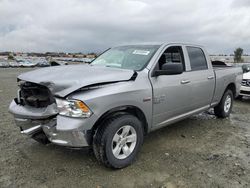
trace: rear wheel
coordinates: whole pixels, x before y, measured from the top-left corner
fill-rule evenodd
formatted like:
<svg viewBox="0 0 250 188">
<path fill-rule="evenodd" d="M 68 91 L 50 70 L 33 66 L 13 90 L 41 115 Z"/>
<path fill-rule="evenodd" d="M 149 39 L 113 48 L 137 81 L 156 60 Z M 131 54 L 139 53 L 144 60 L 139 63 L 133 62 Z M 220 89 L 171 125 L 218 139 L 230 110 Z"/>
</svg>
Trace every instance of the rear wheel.
<svg viewBox="0 0 250 188">
<path fill-rule="evenodd" d="M 221 118 L 225 118 L 229 116 L 232 110 L 233 102 L 233 94 L 231 90 L 227 90 L 224 94 L 219 104 L 215 107 L 214 108 L 214 112 L 217 117 Z"/>
<path fill-rule="evenodd" d="M 120 115 L 109 119 L 102 125 L 98 128 L 94 136 L 93 143 L 93 147 L 94 153 L 98 161 L 102 163 L 108 167 L 119 168 L 123 168 L 131 164 L 135 159 L 138 152 L 142 145 L 143 141 L 143 128 L 141 123 L 138 118 L 132 115 L 128 114 Z"/>
</svg>

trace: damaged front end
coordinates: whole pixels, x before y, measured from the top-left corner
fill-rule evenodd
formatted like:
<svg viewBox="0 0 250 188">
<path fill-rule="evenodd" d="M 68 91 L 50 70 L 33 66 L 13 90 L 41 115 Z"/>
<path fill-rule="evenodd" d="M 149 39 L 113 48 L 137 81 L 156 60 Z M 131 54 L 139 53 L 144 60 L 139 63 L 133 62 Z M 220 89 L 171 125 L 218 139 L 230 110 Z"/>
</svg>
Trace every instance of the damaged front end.
<svg viewBox="0 0 250 188">
<path fill-rule="evenodd" d="M 15 122 L 16 124 L 20 129 L 22 134 L 29 136 L 35 140 L 43 144 L 47 144 L 51 142 L 49 140 L 48 138 L 44 132 L 43 130 L 43 126 L 48 124 L 50 122 L 48 119 L 44 120 L 36 120 L 20 118 L 15 118 Z"/>
<path fill-rule="evenodd" d="M 9 107 L 9 112 L 13 114 L 17 125 L 21 129 L 21 133 L 28 135 L 40 142 L 45 143 L 51 142 L 58 145 L 73 147 L 80 147 L 89 146 L 91 143 L 91 130 L 97 120 L 97 117 L 93 111 L 84 103 L 87 101 L 83 101 L 72 98 L 73 93 L 78 92 L 85 92 L 84 89 L 91 87 L 107 86 L 112 83 L 122 82 L 134 80 L 136 76 L 136 72 L 129 70 L 123 70 L 99 66 L 81 65 L 73 65 L 71 66 L 64 66 L 39 69 L 24 73 L 18 76 L 19 89 L 17 93 L 17 97 L 12 101 Z"/>
<path fill-rule="evenodd" d="M 20 88 L 19 92 L 18 90 L 18 95 L 16 99 L 15 99 L 18 104 L 32 106 L 30 107 L 41 108 L 46 107 L 54 103 L 55 101 L 55 100 L 49 89 L 45 86 L 34 83 L 28 82 L 20 82 L 19 86 Z"/>
<path fill-rule="evenodd" d="M 19 89 L 17 93 L 17 97 L 12 101 L 9 107 L 9 112 L 14 115 L 15 123 L 20 129 L 21 133 L 26 135 L 30 137 L 43 144 L 47 144 L 51 142 L 58 145 L 73 147 L 79 147 L 88 146 L 87 138 L 86 134 L 83 130 L 79 130 L 81 120 L 77 119 L 72 121 L 69 117 L 60 116 L 59 112 L 60 113 L 56 99 L 52 94 L 50 90 L 45 86 L 30 82 L 20 81 L 19 84 Z M 68 127 L 67 129 L 58 129 L 58 126 L 63 127 Z M 69 128 L 68 126 L 70 120 L 71 125 Z"/>
</svg>

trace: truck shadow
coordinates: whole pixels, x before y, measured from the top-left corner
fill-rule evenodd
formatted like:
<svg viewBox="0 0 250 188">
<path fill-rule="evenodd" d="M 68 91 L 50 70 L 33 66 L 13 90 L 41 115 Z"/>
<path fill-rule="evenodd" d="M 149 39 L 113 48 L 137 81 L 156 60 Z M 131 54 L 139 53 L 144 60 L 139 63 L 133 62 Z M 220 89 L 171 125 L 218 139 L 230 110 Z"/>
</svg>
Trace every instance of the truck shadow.
<svg viewBox="0 0 250 188">
<path fill-rule="evenodd" d="M 249 105 L 250 101 L 250 97 L 244 97 L 240 100 L 237 100 L 237 102 L 246 103 L 248 103 Z"/>
<path fill-rule="evenodd" d="M 162 128 L 151 133 L 145 137 L 144 144 L 140 153 L 137 161 L 143 160 L 138 164 L 145 162 L 153 154 L 161 154 L 169 151 L 178 149 L 182 149 L 186 147 L 194 146 L 197 148 L 204 147 L 203 143 L 208 142 L 212 133 L 215 127 L 221 126 L 221 124 L 226 125 L 231 122 L 227 119 L 223 120 L 217 119 L 210 113 L 212 112 L 206 112 L 189 118 L 180 122 L 171 125 L 167 127 Z M 49 163 L 53 166 L 58 166 L 59 169 L 61 165 L 69 166 L 66 168 L 71 168 L 73 167 L 79 169 L 85 168 L 104 169 L 110 171 L 102 165 L 99 165 L 94 156 L 93 152 L 90 148 L 78 149 L 67 148 L 50 144 L 51 145 L 46 146 L 35 143 L 29 148 L 31 151 L 33 160 L 37 158 L 37 160 L 42 157 L 44 163 Z M 51 162 L 52 158 L 54 162 L 52 164 Z"/>
</svg>

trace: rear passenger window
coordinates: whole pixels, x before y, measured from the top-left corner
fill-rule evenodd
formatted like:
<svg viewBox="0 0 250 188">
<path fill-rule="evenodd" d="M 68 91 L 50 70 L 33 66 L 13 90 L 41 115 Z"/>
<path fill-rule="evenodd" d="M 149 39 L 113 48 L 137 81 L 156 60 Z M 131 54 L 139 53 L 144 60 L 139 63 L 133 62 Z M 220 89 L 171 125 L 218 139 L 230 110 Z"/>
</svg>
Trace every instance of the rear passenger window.
<svg viewBox="0 0 250 188">
<path fill-rule="evenodd" d="M 191 70 L 201 70 L 208 69 L 207 62 L 203 51 L 202 50 L 202 49 L 195 47 L 187 47 L 187 51 L 189 56 L 191 68 Z"/>
</svg>

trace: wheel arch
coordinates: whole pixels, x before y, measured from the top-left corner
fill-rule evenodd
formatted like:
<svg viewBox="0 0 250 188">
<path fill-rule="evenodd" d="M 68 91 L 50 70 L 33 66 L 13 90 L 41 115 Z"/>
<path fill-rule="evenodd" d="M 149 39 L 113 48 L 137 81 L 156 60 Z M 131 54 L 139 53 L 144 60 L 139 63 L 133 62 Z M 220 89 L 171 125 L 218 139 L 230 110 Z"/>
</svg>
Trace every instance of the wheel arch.
<svg viewBox="0 0 250 188">
<path fill-rule="evenodd" d="M 100 116 L 96 122 L 91 130 L 91 145 L 92 143 L 94 134 L 98 127 L 101 126 L 102 122 L 103 122 L 108 118 L 118 115 L 124 114 L 128 114 L 135 115 L 142 123 L 144 131 L 144 134 L 147 134 L 148 130 L 148 123 L 146 117 L 144 113 L 139 107 L 130 105 L 125 105 L 127 106 L 121 106 L 113 108 L 107 111 Z"/>
<path fill-rule="evenodd" d="M 229 89 L 233 92 L 233 96 L 235 99 L 236 95 L 236 87 L 235 83 L 229 83 L 224 92 L 224 93 Z"/>
</svg>

